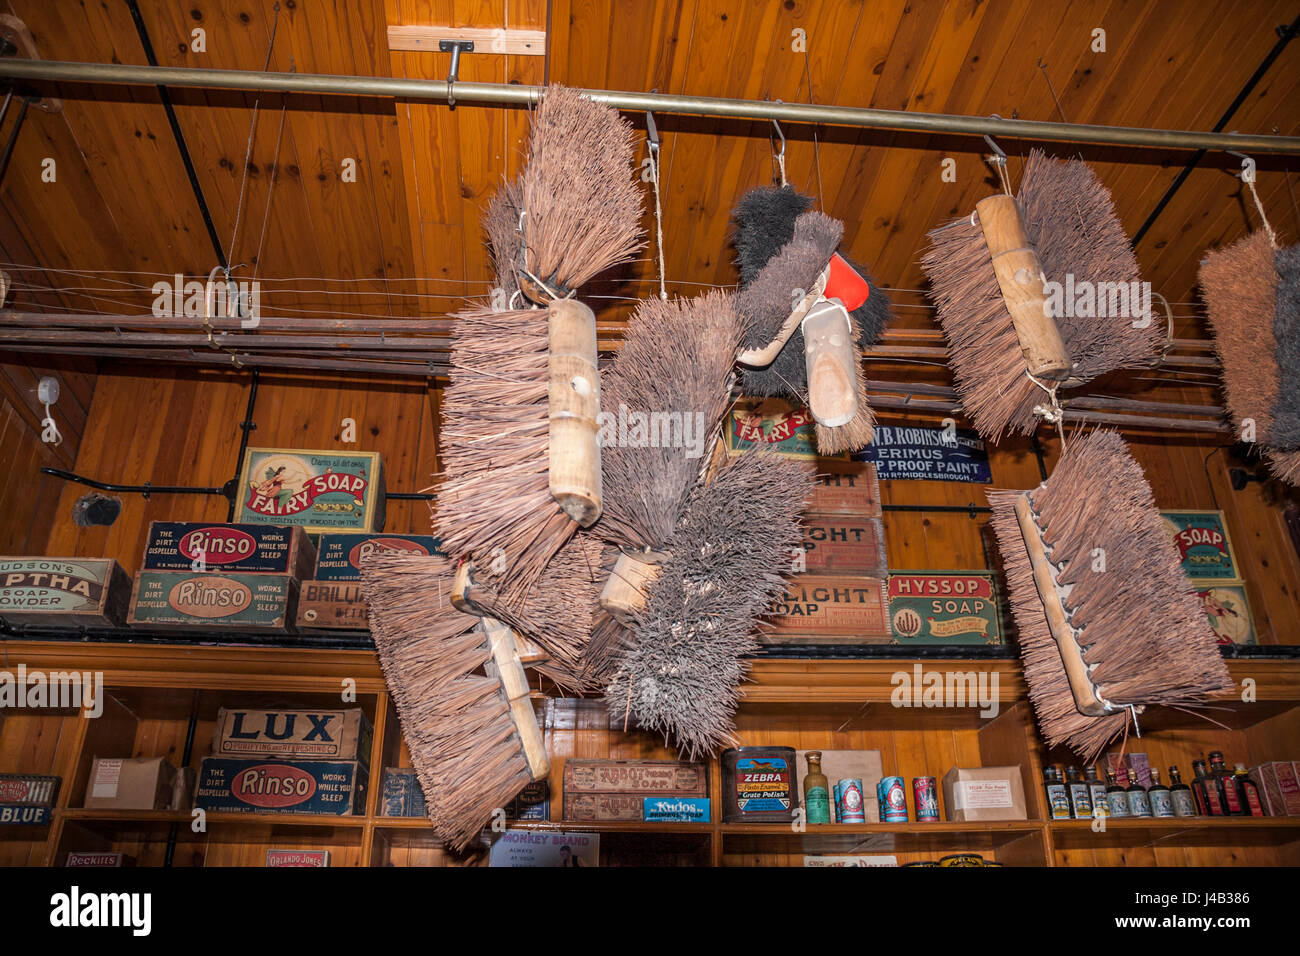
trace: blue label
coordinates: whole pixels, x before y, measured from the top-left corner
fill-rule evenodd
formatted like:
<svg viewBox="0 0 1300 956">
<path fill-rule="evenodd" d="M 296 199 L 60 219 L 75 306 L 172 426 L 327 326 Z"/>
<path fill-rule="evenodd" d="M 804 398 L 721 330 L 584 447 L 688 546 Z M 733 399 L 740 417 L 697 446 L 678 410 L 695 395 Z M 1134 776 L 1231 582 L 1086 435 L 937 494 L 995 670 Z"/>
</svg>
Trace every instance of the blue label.
<svg viewBox="0 0 1300 956">
<path fill-rule="evenodd" d="M 933 480 L 988 484 L 993 481 L 986 446 L 975 430 L 959 429 L 951 432 L 943 428 L 878 426 L 871 444 L 854 455 L 854 459 L 876 463 L 879 480 Z"/>
<path fill-rule="evenodd" d="M 50 823 L 51 807 L 18 805 L 0 805 L 0 825 L 41 825 Z"/>
<path fill-rule="evenodd" d="M 710 800 L 705 798 L 645 797 L 643 807 L 643 819 L 647 822 L 710 822 Z M 783 806 L 774 809 L 785 809 Z"/>
</svg>

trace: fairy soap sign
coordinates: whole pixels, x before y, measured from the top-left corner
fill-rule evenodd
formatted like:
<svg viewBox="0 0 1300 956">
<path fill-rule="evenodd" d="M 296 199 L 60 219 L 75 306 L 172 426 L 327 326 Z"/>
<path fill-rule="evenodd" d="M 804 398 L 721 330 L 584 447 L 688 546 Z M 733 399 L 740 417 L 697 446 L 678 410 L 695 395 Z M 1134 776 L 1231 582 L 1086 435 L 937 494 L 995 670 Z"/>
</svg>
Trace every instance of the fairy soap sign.
<svg viewBox="0 0 1300 956">
<path fill-rule="evenodd" d="M 341 531 L 373 532 L 383 530 L 384 496 L 381 458 L 376 452 L 342 452 L 249 448 L 246 453 L 240 480 L 238 522 L 303 526 L 308 532 Z"/>
<path fill-rule="evenodd" d="M 1236 581 L 1240 574 L 1221 511 L 1191 510 L 1161 511 L 1165 528 L 1176 545 L 1184 572 L 1195 581 Z"/>
</svg>

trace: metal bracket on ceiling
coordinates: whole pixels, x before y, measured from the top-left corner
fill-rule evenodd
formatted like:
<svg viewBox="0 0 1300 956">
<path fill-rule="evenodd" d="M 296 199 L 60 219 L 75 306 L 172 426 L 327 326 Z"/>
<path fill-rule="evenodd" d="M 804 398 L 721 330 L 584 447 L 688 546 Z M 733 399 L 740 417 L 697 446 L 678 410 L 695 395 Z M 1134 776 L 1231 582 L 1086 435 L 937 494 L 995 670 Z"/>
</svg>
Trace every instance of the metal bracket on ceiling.
<svg viewBox="0 0 1300 956">
<path fill-rule="evenodd" d="M 0 14 L 0 57 L 33 60 L 41 60 L 34 38 L 26 24 L 19 18 L 10 14 Z M 56 113 L 62 110 L 61 100 L 55 97 L 38 95 L 20 87 L 15 92 L 22 97 L 32 107 L 48 113 Z"/>
<path fill-rule="evenodd" d="M 440 52 L 450 52 L 452 56 L 447 82 L 447 101 L 450 109 L 455 110 L 454 85 L 458 78 L 461 52 L 469 53 L 474 51 L 474 42 L 467 40 L 439 40 L 439 48 Z"/>
</svg>

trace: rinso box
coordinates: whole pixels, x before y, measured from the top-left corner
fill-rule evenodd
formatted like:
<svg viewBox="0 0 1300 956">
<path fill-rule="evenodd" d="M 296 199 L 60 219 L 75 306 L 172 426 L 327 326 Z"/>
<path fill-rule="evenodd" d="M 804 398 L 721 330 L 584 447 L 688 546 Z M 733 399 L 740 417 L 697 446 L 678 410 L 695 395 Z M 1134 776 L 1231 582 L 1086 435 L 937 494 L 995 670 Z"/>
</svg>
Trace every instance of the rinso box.
<svg viewBox="0 0 1300 956">
<path fill-rule="evenodd" d="M 150 524 L 149 536 L 141 568 L 147 570 L 232 572 L 286 574 L 300 578 L 311 577 L 317 552 L 302 527 L 249 524 L 154 522 Z"/>
<path fill-rule="evenodd" d="M 320 535 L 314 577 L 318 581 L 361 581 L 361 562 L 370 555 L 381 552 L 404 552 L 423 555 L 438 554 L 438 539 L 432 536 L 423 535 L 329 533 Z"/>
<path fill-rule="evenodd" d="M 803 571 L 807 573 L 835 572 L 881 575 L 887 571 L 887 563 L 881 518 L 806 514 L 801 518 Z"/>
<path fill-rule="evenodd" d="M 0 558 L 0 617 L 11 623 L 41 627 L 117 627 L 122 625 L 130 599 L 130 580 L 115 560 L 107 559 L 8 556 Z"/>
<path fill-rule="evenodd" d="M 361 708 L 334 710 L 262 710 L 222 708 L 218 711 L 211 752 L 216 756 L 279 757 L 342 760 L 357 760 L 364 764 L 369 763 L 372 728 Z"/>
<path fill-rule="evenodd" d="M 135 627 L 170 630 L 203 627 L 269 633 L 288 633 L 293 631 L 299 583 L 288 575 L 205 572 L 142 571 L 137 573 L 129 623 Z"/>
<path fill-rule="evenodd" d="M 889 616 L 894 642 L 901 644 L 1001 644 L 1003 640 L 992 574 L 961 572 L 896 572 L 889 575 Z"/>
<path fill-rule="evenodd" d="M 563 777 L 563 806 L 562 817 L 564 821 L 643 821 L 645 797 L 675 797 L 704 798 L 708 796 L 708 775 L 706 764 L 677 761 L 623 761 L 568 758 L 565 762 Z"/>
<path fill-rule="evenodd" d="M 886 585 L 883 578 L 869 576 L 800 574 L 786 579 L 785 590 L 764 618 L 767 625 L 756 632 L 757 639 L 764 644 L 854 644 L 889 643 L 890 635 L 886 611 Z"/>
<path fill-rule="evenodd" d="M 249 523 L 300 526 L 311 532 L 345 531 L 374 532 L 383 530 L 385 504 L 382 463 L 379 453 L 248 448 L 242 465 L 238 490 L 237 521 Z"/>
<path fill-rule="evenodd" d="M 356 761 L 270 760 L 207 757 L 202 760 L 194 807 L 216 812 L 280 813 L 331 815 L 349 815 L 363 808 L 366 779 L 365 767 Z"/>
<path fill-rule="evenodd" d="M 302 581 L 296 618 L 298 629 L 325 629 L 364 630 L 368 628 L 367 606 L 360 584 L 356 583 L 329 581 Z"/>
</svg>

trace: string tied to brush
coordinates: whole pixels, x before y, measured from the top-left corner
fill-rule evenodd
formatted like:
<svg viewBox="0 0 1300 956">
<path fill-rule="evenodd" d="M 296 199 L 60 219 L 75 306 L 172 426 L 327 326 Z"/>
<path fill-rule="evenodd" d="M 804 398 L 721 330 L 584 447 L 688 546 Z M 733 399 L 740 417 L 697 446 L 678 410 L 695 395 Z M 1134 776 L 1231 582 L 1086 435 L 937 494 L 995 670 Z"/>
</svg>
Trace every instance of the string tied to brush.
<svg viewBox="0 0 1300 956">
<path fill-rule="evenodd" d="M 647 110 L 645 114 L 646 119 L 648 159 L 655 204 L 655 217 L 659 288 L 660 299 L 667 300 L 663 239 L 662 210 L 660 187 L 660 150 L 661 142 L 652 113 Z"/>
<path fill-rule="evenodd" d="M 1042 421 L 1054 425 L 1057 431 L 1063 452 L 1066 446 L 1066 441 L 1063 428 L 1064 408 L 1058 400 L 1057 393 L 1060 383 L 1056 382 L 1049 386 L 1035 376 L 1026 369 L 1025 374 L 1027 378 L 1046 393 L 1048 400 L 1046 404 L 1038 404 L 1033 407 L 1033 414 Z"/>
<path fill-rule="evenodd" d="M 1256 165 L 1253 159 L 1244 153 L 1226 149 L 1226 154 L 1239 158 L 1242 162 L 1242 170 L 1235 175 L 1246 186 L 1250 193 L 1260 218 L 1262 227 L 1268 238 L 1273 249 L 1278 249 L 1276 234 L 1268 220 L 1256 188 Z"/>
</svg>

